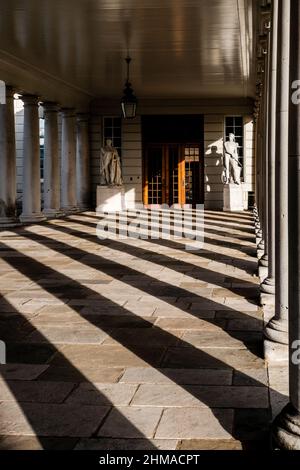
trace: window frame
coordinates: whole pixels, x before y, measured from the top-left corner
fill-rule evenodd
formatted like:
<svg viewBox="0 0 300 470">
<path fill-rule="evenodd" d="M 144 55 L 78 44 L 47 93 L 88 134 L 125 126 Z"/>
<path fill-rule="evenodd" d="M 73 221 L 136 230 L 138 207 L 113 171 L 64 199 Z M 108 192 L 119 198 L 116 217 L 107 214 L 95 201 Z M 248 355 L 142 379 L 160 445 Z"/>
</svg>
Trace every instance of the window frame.
<svg viewBox="0 0 300 470">
<path fill-rule="evenodd" d="M 230 114 L 224 116 L 224 131 L 223 142 L 225 143 L 227 135 L 226 128 L 226 119 L 229 118 L 241 118 L 242 120 L 242 133 L 243 145 L 241 148 L 239 145 L 238 149 L 240 150 L 242 148 L 242 157 L 239 152 L 239 161 L 242 165 L 241 170 L 241 178 L 242 182 L 245 182 L 245 167 L 244 169 L 245 163 L 245 119 L 244 115 L 238 114 Z"/>
<path fill-rule="evenodd" d="M 120 127 L 116 127 L 116 129 L 120 129 L 120 135 L 114 136 L 114 131 L 115 127 L 113 123 L 111 128 L 112 130 L 112 136 L 111 138 L 113 146 L 117 149 L 121 160 L 122 160 L 122 117 L 119 115 L 103 115 L 102 118 L 102 141 L 104 146 L 106 143 L 106 139 L 110 138 L 105 136 L 105 129 L 107 128 L 105 125 L 105 121 L 106 119 L 110 119 L 114 120 L 115 119 L 119 119 L 120 121 Z M 115 145 L 114 139 L 120 139 L 120 146 Z"/>
</svg>

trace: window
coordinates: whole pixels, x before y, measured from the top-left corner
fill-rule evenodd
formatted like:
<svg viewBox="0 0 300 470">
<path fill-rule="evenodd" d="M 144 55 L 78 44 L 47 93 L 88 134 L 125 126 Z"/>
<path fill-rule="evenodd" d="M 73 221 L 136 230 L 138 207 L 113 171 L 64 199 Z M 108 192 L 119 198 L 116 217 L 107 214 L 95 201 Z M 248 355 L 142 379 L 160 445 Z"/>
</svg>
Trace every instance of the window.
<svg viewBox="0 0 300 470">
<path fill-rule="evenodd" d="M 229 134 L 232 133 L 235 135 L 235 139 L 238 144 L 238 149 L 239 161 L 242 166 L 241 178 L 242 176 L 243 178 L 243 171 L 244 149 L 244 130 L 243 117 L 241 116 L 227 116 L 225 119 L 225 137 L 227 141 L 229 138 Z"/>
<path fill-rule="evenodd" d="M 0 105 L 5 104 L 6 104 L 6 85 L 4 81 L 0 80 Z"/>
<path fill-rule="evenodd" d="M 39 121 L 40 137 L 40 177 L 42 183 L 44 180 L 44 119 L 42 118 L 41 117 Z"/>
<path fill-rule="evenodd" d="M 112 145 L 117 149 L 120 156 L 121 157 L 122 144 L 121 139 L 121 119 L 120 117 L 112 116 L 108 116 L 110 117 L 105 116 L 104 118 L 103 116 L 103 143 L 105 144 L 107 139 L 113 140 L 112 141 Z"/>
</svg>

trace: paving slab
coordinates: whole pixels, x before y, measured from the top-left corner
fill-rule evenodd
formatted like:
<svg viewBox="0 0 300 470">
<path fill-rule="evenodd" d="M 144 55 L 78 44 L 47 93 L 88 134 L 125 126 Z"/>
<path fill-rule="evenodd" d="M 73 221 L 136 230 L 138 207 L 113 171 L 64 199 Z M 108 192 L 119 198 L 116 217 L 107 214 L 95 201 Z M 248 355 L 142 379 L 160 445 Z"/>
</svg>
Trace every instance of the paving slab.
<svg viewBox="0 0 300 470">
<path fill-rule="evenodd" d="M 233 426 L 233 410 L 219 410 L 187 408 L 169 408 L 164 411 L 156 432 L 155 434 L 155 438 L 164 439 L 230 439 L 231 437 Z"/>
<path fill-rule="evenodd" d="M 97 439 L 81 439 L 76 446 L 74 450 L 82 450 L 105 451 L 109 450 L 113 451 L 150 450 L 176 450 L 178 441 L 176 440 L 152 439 L 140 439 L 136 438 L 126 439 L 118 439 L 102 438 L 98 437 Z"/>
<path fill-rule="evenodd" d="M 48 369 L 49 365 L 29 364 L 0 364 L 0 374 L 3 379 L 10 380 L 33 380 L 37 379 L 40 375 Z"/>
<path fill-rule="evenodd" d="M 25 403 L 21 406 L 15 403 L 10 403 L 9 408 L 4 401 L 0 405 L 0 414 L 1 418 L 0 425 L 0 435 L 16 435 L 60 437 L 90 437 L 98 428 L 109 410 L 109 407 L 97 406 L 78 406 L 62 404 L 51 404 Z"/>
<path fill-rule="evenodd" d="M 121 383 L 106 384 L 96 383 L 82 383 L 67 397 L 66 403 L 70 404 L 85 405 L 105 405 L 124 406 L 129 405 L 137 389 L 137 385 L 132 385 Z"/>
<path fill-rule="evenodd" d="M 98 436 L 102 437 L 121 438 L 140 438 L 143 436 L 147 438 L 153 438 L 158 423 L 162 414 L 162 410 L 158 408 L 120 407 L 113 409 L 108 416 L 98 432 Z"/>
<path fill-rule="evenodd" d="M 135 347 L 132 351 L 127 349 L 126 347 L 110 345 L 80 345 L 64 345 L 61 353 L 56 353 L 50 362 L 52 365 L 65 366 L 70 362 L 77 368 L 86 367 L 118 367 L 139 366 L 143 366 L 146 364 L 159 365 L 165 352 L 165 348 L 145 347 Z"/>
<path fill-rule="evenodd" d="M 227 370 L 191 369 L 165 369 L 143 368 L 127 368 L 120 379 L 120 382 L 139 384 L 162 384 L 166 383 L 204 385 L 231 385 L 232 381 L 232 370 Z"/>
<path fill-rule="evenodd" d="M 199 407 L 222 408 L 265 408 L 269 407 L 268 390 L 266 387 L 226 386 L 220 385 L 216 386 L 180 385 L 142 384 L 139 388 L 134 397 L 131 404 L 135 406 L 181 407 Z"/>
<path fill-rule="evenodd" d="M 18 403 L 24 402 L 43 403 L 62 403 L 64 400 L 70 393 L 74 387 L 74 383 L 54 382 L 22 381 L 16 381 L 6 380 L 0 379 L 0 401 L 14 401 Z"/>
</svg>

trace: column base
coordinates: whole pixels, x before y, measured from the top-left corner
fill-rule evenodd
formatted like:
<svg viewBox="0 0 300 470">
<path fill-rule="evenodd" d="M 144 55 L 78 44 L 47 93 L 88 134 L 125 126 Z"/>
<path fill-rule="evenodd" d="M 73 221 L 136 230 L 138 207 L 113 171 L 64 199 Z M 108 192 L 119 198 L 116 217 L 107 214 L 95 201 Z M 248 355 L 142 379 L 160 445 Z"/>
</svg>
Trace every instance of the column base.
<svg viewBox="0 0 300 470">
<path fill-rule="evenodd" d="M 260 287 L 260 291 L 263 293 L 273 295 L 275 294 L 275 279 L 273 278 L 268 277 L 261 283 Z"/>
<path fill-rule="evenodd" d="M 259 243 L 260 245 L 261 239 L 261 238 L 256 237 L 256 249 L 258 253 L 259 251 L 261 257 L 264 253 L 264 250 L 259 250 L 258 247 Z"/>
<path fill-rule="evenodd" d="M 274 317 L 268 322 L 268 323 L 265 328 L 264 333 L 266 339 L 272 342 L 281 344 L 287 347 L 288 345 L 288 321 L 281 320 Z"/>
<path fill-rule="evenodd" d="M 60 209 L 64 212 L 64 216 L 65 214 L 66 216 L 70 214 L 77 213 L 80 211 L 78 207 L 76 206 L 70 206 L 66 207 L 63 207 Z"/>
<path fill-rule="evenodd" d="M 89 211 L 91 210 L 91 206 L 84 205 L 80 205 L 79 207 L 78 205 L 78 209 L 80 212 L 84 212 Z"/>
<path fill-rule="evenodd" d="M 1 217 L 0 220 L 0 229 L 5 228 L 12 228 L 17 226 L 20 225 L 20 224 L 16 218 L 12 217 Z"/>
<path fill-rule="evenodd" d="M 46 217 L 41 213 L 34 213 L 30 214 L 21 214 L 20 217 L 20 222 L 24 224 L 36 223 L 41 222 L 46 220 Z"/>
<path fill-rule="evenodd" d="M 265 280 L 268 275 L 268 268 L 264 266 L 259 266 L 258 269 L 258 276 L 260 280 L 261 283 Z"/>
<path fill-rule="evenodd" d="M 294 408 L 290 402 L 281 412 L 274 421 L 272 425 L 272 448 L 280 450 L 300 450 L 300 412 Z"/>
<path fill-rule="evenodd" d="M 61 217 L 65 215 L 64 211 L 60 210 L 52 209 L 45 209 L 44 208 L 43 213 L 46 218 L 56 218 Z"/>
<path fill-rule="evenodd" d="M 259 266 L 268 267 L 268 254 L 264 253 L 262 257 L 259 260 Z"/>
</svg>

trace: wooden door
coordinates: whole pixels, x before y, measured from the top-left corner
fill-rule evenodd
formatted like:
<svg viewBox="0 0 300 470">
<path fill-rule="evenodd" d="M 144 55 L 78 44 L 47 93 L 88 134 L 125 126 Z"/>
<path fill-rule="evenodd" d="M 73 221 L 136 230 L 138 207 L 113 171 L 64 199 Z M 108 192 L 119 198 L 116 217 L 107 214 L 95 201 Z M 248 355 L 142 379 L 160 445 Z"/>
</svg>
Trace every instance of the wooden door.
<svg viewBox="0 0 300 470">
<path fill-rule="evenodd" d="M 146 206 L 158 206 L 165 204 L 172 206 L 182 206 L 186 204 L 194 205 L 201 202 L 201 171 L 200 146 L 196 144 L 148 144 L 145 149 L 144 166 L 144 176 L 143 201 Z"/>
</svg>

